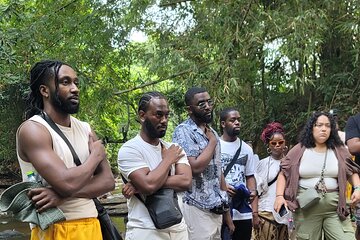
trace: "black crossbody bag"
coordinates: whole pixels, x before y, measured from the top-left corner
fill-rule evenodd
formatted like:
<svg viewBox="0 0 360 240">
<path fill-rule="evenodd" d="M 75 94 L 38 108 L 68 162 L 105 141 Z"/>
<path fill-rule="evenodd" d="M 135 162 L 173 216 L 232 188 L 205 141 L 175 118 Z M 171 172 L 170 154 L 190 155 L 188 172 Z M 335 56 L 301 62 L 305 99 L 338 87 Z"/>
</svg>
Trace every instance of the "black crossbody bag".
<svg viewBox="0 0 360 240">
<path fill-rule="evenodd" d="M 179 206 L 177 194 L 174 189 L 168 188 L 160 188 L 154 193 L 150 195 L 145 196 L 145 201 L 138 192 L 134 195 L 145 205 L 154 224 L 157 229 L 163 229 L 168 228 L 176 224 L 179 224 L 182 220 L 183 216 Z M 121 173 L 122 180 L 125 184 L 128 182 Z M 169 170 L 168 176 L 171 175 Z M 161 142 L 161 148 L 163 145 Z"/>
<path fill-rule="evenodd" d="M 93 198 L 96 208 L 98 212 L 98 219 L 100 223 L 103 240 L 123 240 L 123 239 L 115 226 L 112 221 L 106 209 L 102 206 L 100 202 L 97 198 Z M 65 142 L 68 146 L 73 156 L 74 163 L 78 166 L 81 165 L 81 160 L 80 162 L 79 158 L 71 144 L 67 138 L 59 128 L 49 116 L 44 112 L 43 113 L 42 111 L 41 116 L 52 128 Z"/>
<path fill-rule="evenodd" d="M 134 194 L 146 207 L 153 222 L 155 227 L 158 229 L 163 229 L 168 228 L 176 224 L 179 224 L 182 220 L 183 216 L 179 206 L 178 201 L 177 193 L 173 189 L 169 188 L 161 188 L 153 194 L 145 196 L 145 200 L 137 193 Z M 126 184 L 128 181 L 121 175 L 123 182 Z"/>
</svg>

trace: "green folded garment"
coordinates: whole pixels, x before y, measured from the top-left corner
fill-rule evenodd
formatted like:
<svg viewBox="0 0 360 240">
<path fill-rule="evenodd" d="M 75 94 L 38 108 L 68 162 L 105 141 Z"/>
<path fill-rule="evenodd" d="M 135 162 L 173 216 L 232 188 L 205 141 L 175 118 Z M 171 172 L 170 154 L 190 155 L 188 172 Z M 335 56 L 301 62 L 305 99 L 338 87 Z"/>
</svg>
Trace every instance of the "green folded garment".
<svg viewBox="0 0 360 240">
<path fill-rule="evenodd" d="M 5 212 L 11 211 L 16 219 L 23 222 L 27 222 L 35 224 L 39 226 L 43 230 L 47 229 L 51 225 L 56 222 L 61 221 L 66 219 L 62 211 L 58 208 L 52 208 L 40 213 L 37 212 L 35 206 L 32 201 L 28 198 L 27 193 L 31 188 L 35 188 L 42 187 L 41 183 L 27 182 L 22 182 L 13 185 L 5 190 L 0 197 L 0 211 Z"/>
</svg>

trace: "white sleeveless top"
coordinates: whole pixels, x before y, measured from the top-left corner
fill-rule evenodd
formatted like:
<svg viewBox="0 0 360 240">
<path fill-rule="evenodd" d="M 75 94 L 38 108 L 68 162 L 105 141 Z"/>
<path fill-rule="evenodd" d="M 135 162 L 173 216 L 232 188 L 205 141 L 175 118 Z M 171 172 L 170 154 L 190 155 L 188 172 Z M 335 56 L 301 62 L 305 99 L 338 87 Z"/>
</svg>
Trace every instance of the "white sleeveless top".
<svg viewBox="0 0 360 240">
<path fill-rule="evenodd" d="M 88 139 L 91 129 L 88 123 L 80 121 L 73 117 L 71 117 L 71 127 L 65 127 L 57 125 L 67 138 L 75 150 L 81 162 L 85 162 L 89 155 Z M 82 198 L 70 198 L 61 205 L 57 207 L 62 210 L 67 220 L 71 220 L 94 217 L 98 215 L 95 205 L 92 199 Z M 35 121 L 45 126 L 48 130 L 52 138 L 53 149 L 68 168 L 76 167 L 70 150 L 64 141 L 47 123 L 41 116 L 35 115 L 28 120 L 31 121 Z M 26 162 L 20 158 L 18 151 L 18 145 L 17 147 L 17 155 L 22 174 L 23 181 L 27 180 L 26 172 L 31 171 L 37 172 L 36 170 L 30 162 Z M 46 187 L 49 184 L 42 178 L 42 182 Z M 16 136 L 17 146 L 18 144 L 18 132 Z M 18 130 L 21 128 L 21 125 Z"/>
</svg>

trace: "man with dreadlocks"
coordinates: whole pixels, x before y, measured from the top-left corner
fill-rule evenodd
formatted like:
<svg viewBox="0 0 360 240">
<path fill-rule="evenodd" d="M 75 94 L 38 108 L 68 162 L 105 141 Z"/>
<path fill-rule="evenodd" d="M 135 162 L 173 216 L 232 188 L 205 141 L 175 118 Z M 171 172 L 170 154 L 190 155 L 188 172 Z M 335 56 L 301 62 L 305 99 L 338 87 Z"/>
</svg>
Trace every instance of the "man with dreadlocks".
<svg viewBox="0 0 360 240">
<path fill-rule="evenodd" d="M 161 93 L 157 92 L 148 92 L 141 97 L 138 106 L 138 119 L 141 125 L 140 133 L 132 139 L 126 142 L 120 149 L 118 153 L 118 166 L 121 173 L 131 184 L 127 184 L 124 188 L 125 196 L 129 197 L 128 204 L 128 218 L 126 235 L 126 239 L 141 239 L 184 240 L 188 240 L 187 228 L 183 218 L 180 223 L 167 228 L 159 230 L 155 226 L 144 204 L 140 199 L 154 193 L 161 188 L 171 188 L 178 192 L 187 190 L 191 185 L 192 174 L 191 169 L 186 156 L 182 148 L 177 145 L 165 142 L 161 138 L 165 136 L 168 122 L 169 110 L 167 101 Z M 133 187 L 135 187 L 135 191 L 141 195 L 134 195 Z"/>
<path fill-rule="evenodd" d="M 68 65 L 58 61 L 45 60 L 35 64 L 30 72 L 30 92 L 28 96 L 28 108 L 25 114 L 27 119 L 19 128 L 17 132 L 17 151 L 18 159 L 21 169 L 23 180 L 27 180 L 26 173 L 30 171 L 36 172 L 37 178 L 45 187 L 30 190 L 28 196 L 40 212 L 53 207 L 57 207 L 64 212 L 66 220 L 55 223 L 43 231 L 37 226 L 31 225 L 31 239 L 76 239 L 81 240 L 102 239 L 100 224 L 97 218 L 98 214 L 92 199 L 114 189 L 115 183 L 110 167 L 107 161 L 104 147 L 92 131 L 89 124 L 78 120 L 70 115 L 78 112 L 79 106 L 79 82 L 76 72 Z M 45 119 L 46 118 L 55 123 L 71 144 L 79 158 L 81 165 L 77 166 L 74 162 L 73 156 L 68 146 L 59 134 L 55 132 Z"/>
</svg>

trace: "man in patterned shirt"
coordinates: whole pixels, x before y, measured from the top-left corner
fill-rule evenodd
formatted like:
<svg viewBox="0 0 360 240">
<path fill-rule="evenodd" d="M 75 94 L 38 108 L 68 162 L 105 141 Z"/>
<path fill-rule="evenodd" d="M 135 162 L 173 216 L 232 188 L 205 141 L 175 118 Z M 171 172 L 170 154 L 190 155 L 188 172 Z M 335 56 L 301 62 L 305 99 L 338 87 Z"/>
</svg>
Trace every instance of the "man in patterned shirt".
<svg viewBox="0 0 360 240">
<path fill-rule="evenodd" d="M 222 222 L 222 214 L 226 212 L 227 208 L 227 203 L 226 186 L 221 169 L 220 148 L 219 138 L 216 132 L 208 125 L 212 122 L 213 116 L 213 101 L 208 93 L 204 88 L 192 87 L 185 93 L 185 102 L 189 117 L 188 119 L 176 127 L 173 136 L 173 142 L 178 143 L 185 151 L 192 169 L 193 176 L 191 189 L 184 194 L 183 201 L 183 214 L 188 227 L 189 239 L 199 240 L 220 239 L 221 226 Z M 226 215 L 231 216 L 228 211 Z"/>
</svg>

